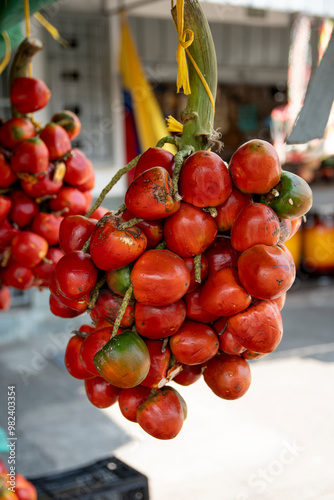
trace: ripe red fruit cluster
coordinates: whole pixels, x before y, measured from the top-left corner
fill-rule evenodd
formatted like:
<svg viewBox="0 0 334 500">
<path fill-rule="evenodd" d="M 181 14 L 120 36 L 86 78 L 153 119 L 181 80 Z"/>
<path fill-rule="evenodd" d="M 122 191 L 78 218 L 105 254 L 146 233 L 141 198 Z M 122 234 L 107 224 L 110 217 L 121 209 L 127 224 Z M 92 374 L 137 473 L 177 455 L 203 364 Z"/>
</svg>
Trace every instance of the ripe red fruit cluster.
<svg viewBox="0 0 334 500">
<path fill-rule="evenodd" d="M 50 305 L 53 312 L 64 317 L 76 316 L 89 309 L 93 325 L 84 325 L 68 343 L 65 361 L 69 373 L 76 378 L 84 379 L 87 396 L 94 406 L 105 408 L 118 401 L 121 412 L 130 421 L 137 422 L 149 434 L 160 439 L 171 439 L 179 433 L 186 415 L 186 405 L 179 393 L 167 384 L 171 380 L 186 387 L 202 377 L 210 389 L 221 398 L 232 400 L 242 397 L 250 387 L 251 375 L 248 361 L 265 356 L 277 347 L 282 337 L 283 330 L 280 309 L 284 306 L 285 295 L 295 279 L 295 266 L 291 255 L 283 243 L 298 227 L 300 217 L 287 223 L 278 218 L 274 210 L 258 200 L 280 183 L 281 169 L 275 149 L 265 141 L 254 140 L 240 147 L 233 156 L 228 167 L 215 152 L 197 151 L 184 160 L 178 184 L 179 196 L 172 181 L 174 156 L 163 149 L 151 148 L 142 155 L 135 169 L 134 178 L 125 195 L 126 209 L 107 213 L 96 223 L 82 219 L 71 227 L 71 216 L 63 221 L 65 256 L 58 262 L 52 277 Z M 88 238 L 87 252 L 79 251 Z M 57 298 L 62 303 L 61 310 L 56 303 Z"/>
<path fill-rule="evenodd" d="M 0 499 L 17 500 L 37 500 L 37 492 L 35 486 L 22 475 L 17 473 L 13 474 L 8 469 L 2 460 L 0 460 Z"/>
<path fill-rule="evenodd" d="M 10 308 L 10 294 L 9 287 L 25 290 L 35 286 L 48 286 L 50 276 L 56 264 L 63 254 L 59 247 L 59 226 L 66 215 L 86 214 L 91 204 L 92 198 L 91 191 L 94 186 L 94 172 L 90 160 L 79 150 L 72 147 L 71 142 L 80 133 L 81 125 L 77 116 L 70 111 L 63 111 L 54 115 L 46 126 L 42 127 L 35 123 L 27 113 L 31 113 L 44 107 L 48 102 L 51 94 L 44 82 L 33 78 L 21 77 L 15 80 L 11 88 L 10 98 L 18 116 L 10 119 L 0 125 L 0 258 L 1 265 L 0 280 L 0 311 Z"/>
</svg>

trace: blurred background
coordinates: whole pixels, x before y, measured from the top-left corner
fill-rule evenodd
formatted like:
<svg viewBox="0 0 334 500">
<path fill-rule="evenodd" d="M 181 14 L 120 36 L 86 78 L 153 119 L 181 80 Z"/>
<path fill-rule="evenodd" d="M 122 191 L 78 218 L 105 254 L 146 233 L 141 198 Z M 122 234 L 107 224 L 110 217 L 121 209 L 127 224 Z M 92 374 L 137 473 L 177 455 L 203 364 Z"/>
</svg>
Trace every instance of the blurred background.
<svg viewBox="0 0 334 500">
<path fill-rule="evenodd" d="M 332 33 L 334 14 L 334 1 L 293 0 L 276 2 L 272 0 L 215 0 L 201 2 L 211 28 L 217 53 L 218 79 L 215 126 L 221 133 L 224 146 L 221 156 L 227 163 L 238 146 L 252 138 L 266 139 L 276 145 L 284 169 L 297 173 L 310 183 L 314 194 L 313 208 L 294 237 L 287 242 L 298 269 L 296 281 L 289 293 L 283 312 L 284 337 L 277 351 L 263 360 L 252 362 L 253 384 L 247 395 L 239 401 L 227 402 L 214 397 L 201 381 L 181 392 L 189 405 L 189 416 L 182 432 L 172 443 L 157 442 L 123 419 L 117 407 L 99 411 L 86 400 L 82 383 L 69 377 L 62 362 L 69 333 L 85 322 L 83 317 L 71 320 L 56 318 L 49 311 L 47 292 L 34 289 L 29 291 L 13 290 L 11 310 L 0 313 L 0 333 L 1 387 L 5 395 L 8 383 L 17 385 L 19 445 L 18 464 L 23 474 L 33 477 L 71 469 L 114 454 L 149 477 L 150 497 L 155 500 L 195 498 L 202 500 L 295 499 L 334 500 L 333 466 L 334 368 L 334 154 L 333 117 L 331 113 L 324 138 L 299 146 L 286 146 L 285 140 L 302 105 L 311 72 L 316 68 Z M 171 115 L 178 119 L 186 104 L 186 96 L 175 93 L 177 36 L 170 14 L 170 3 L 166 0 L 60 0 L 47 5 L 42 12 L 69 44 L 66 49 L 56 42 L 34 18 L 31 22 L 32 36 L 42 39 L 46 47 L 34 60 L 34 76 L 43 79 L 52 91 L 52 98 L 46 108 L 35 114 L 43 123 L 59 109 L 73 110 L 81 120 L 83 130 L 73 145 L 81 149 L 93 162 L 96 176 L 95 198 L 116 171 L 147 146 L 136 127 L 141 97 L 139 89 L 129 105 L 119 64 L 121 37 L 120 12 L 125 10 L 140 61 L 164 117 Z M 9 119 L 8 68 L 0 75 L 0 117 Z M 103 205 L 115 210 L 122 202 L 127 184 L 125 177 L 114 188 Z M 24 29 L 18 28 L 15 41 L 23 37 Z M 1 426 L 5 427 L 5 415 L 1 414 Z M 158 126 L 152 114 L 151 127 Z"/>
</svg>

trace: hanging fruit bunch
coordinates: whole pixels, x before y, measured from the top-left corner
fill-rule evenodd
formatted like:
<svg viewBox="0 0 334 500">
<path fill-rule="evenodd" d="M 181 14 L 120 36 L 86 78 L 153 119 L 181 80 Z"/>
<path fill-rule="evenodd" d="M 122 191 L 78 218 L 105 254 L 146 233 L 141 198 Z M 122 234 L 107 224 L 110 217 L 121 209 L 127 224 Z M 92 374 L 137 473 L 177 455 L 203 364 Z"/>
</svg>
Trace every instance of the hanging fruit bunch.
<svg viewBox="0 0 334 500">
<path fill-rule="evenodd" d="M 90 161 L 78 148 L 73 148 L 71 142 L 80 133 L 81 125 L 77 116 L 70 111 L 63 111 L 54 115 L 48 124 L 42 126 L 34 121 L 32 113 L 45 107 L 50 99 L 51 93 L 43 81 L 26 76 L 32 56 L 43 47 L 37 40 L 26 39 L 18 49 L 11 68 L 10 87 L 10 97 L 13 117 L 0 125 L 0 259 L 1 265 L 0 280 L 0 311 L 10 308 L 10 292 L 8 287 L 24 290 L 37 286 L 48 286 L 50 277 L 56 264 L 63 254 L 59 246 L 59 227 L 65 216 L 84 215 L 90 207 L 92 199 L 91 190 L 94 186 L 94 171 Z"/>
<path fill-rule="evenodd" d="M 203 375 L 205 383 L 217 396 L 227 400 L 238 399 L 246 393 L 251 383 L 249 361 L 266 356 L 279 345 L 283 332 L 281 312 L 287 291 L 295 280 L 295 264 L 284 243 L 298 229 L 302 216 L 311 208 L 312 194 L 307 184 L 298 176 L 282 171 L 277 154 L 271 144 L 261 140 L 252 140 L 237 148 L 228 166 L 211 148 L 214 95 L 216 86 L 216 64 L 211 35 L 199 5 L 195 1 L 185 3 L 184 25 L 194 31 L 194 40 L 189 50 L 209 88 L 205 87 L 196 69 L 189 63 L 191 91 L 183 118 L 183 134 L 165 138 L 124 167 L 105 189 L 91 210 L 97 207 L 106 193 L 123 173 L 134 167 L 134 178 L 125 195 L 125 203 L 115 212 L 107 212 L 96 224 L 85 217 L 70 216 L 63 220 L 60 229 L 60 245 L 65 254 L 59 261 L 51 278 L 50 306 L 53 313 L 63 317 L 75 317 L 88 310 L 93 325 L 83 325 L 69 341 L 65 355 L 65 365 L 73 377 L 84 380 L 88 399 L 98 408 L 106 408 L 117 402 L 124 417 L 139 424 L 148 434 L 160 439 L 172 439 L 180 432 L 187 413 L 186 404 L 179 392 L 168 384 L 171 380 L 183 386 L 193 384 Z M 161 148 L 167 141 L 179 149 L 175 156 Z"/>
<path fill-rule="evenodd" d="M 35 486 L 23 476 L 20 474 L 11 475 L 8 471 L 8 469 L 2 460 L 0 460 L 0 498 L 10 500 L 37 500 L 37 492 Z"/>
</svg>

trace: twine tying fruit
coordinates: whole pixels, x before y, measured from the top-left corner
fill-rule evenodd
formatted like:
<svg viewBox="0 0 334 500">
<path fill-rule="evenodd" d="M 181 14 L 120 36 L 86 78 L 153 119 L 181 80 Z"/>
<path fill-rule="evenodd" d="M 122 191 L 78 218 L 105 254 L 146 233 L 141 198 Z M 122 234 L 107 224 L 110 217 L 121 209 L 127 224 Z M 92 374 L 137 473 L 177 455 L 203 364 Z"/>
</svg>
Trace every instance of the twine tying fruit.
<svg viewBox="0 0 334 500">
<path fill-rule="evenodd" d="M 176 28 L 178 33 L 178 44 L 177 48 L 176 57 L 178 65 L 177 82 L 177 93 L 183 88 L 184 93 L 188 96 L 191 92 L 186 57 L 186 50 L 192 43 L 194 39 L 194 34 L 192 30 L 188 29 L 184 30 L 184 0 L 177 0 L 176 4 L 177 16 L 177 24 Z"/>
<path fill-rule="evenodd" d="M 191 62 L 207 93 L 213 109 L 213 113 L 215 113 L 215 101 L 209 86 L 196 62 L 188 49 L 194 40 L 194 34 L 192 30 L 188 29 L 184 30 L 184 0 L 176 0 L 176 10 L 177 14 L 176 23 L 176 27 L 178 35 L 178 43 L 176 57 L 178 65 L 177 82 L 176 81 L 178 94 L 182 87 L 185 95 L 191 94 L 191 93 L 186 55 Z M 170 115 L 167 120 L 167 130 L 170 132 L 179 133 L 183 133 L 183 125 Z M 174 4 L 172 0 L 172 9 L 174 8 Z"/>
<path fill-rule="evenodd" d="M 1 33 L 5 43 L 5 54 L 4 58 L 0 64 L 0 75 L 4 71 L 8 64 L 10 60 L 11 54 L 11 43 L 10 38 L 7 32 L 5 31 Z"/>
<path fill-rule="evenodd" d="M 30 27 L 30 15 L 29 0 L 24 0 L 24 7 L 25 17 L 26 33 L 26 37 L 29 38 L 30 38 L 31 34 Z M 29 77 L 32 77 L 32 63 L 30 62 L 28 66 L 28 73 Z"/>
<path fill-rule="evenodd" d="M 61 36 L 56 28 L 43 16 L 38 12 L 37 11 L 34 15 L 35 19 L 43 26 L 58 43 L 64 47 L 68 47 L 69 43 Z"/>
</svg>

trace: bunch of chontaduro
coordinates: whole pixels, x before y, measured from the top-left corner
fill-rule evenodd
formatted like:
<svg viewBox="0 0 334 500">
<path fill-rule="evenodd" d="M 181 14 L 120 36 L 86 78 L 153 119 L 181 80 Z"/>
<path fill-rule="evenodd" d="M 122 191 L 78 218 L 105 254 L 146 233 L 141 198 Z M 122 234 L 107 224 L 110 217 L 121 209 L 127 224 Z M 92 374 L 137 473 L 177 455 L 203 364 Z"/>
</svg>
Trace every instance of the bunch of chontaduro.
<svg viewBox="0 0 334 500">
<path fill-rule="evenodd" d="M 5 310 L 9 308 L 11 296 L 9 287 L 24 290 L 37 286 L 48 286 L 50 277 L 59 259 L 64 255 L 59 248 L 59 226 L 65 215 L 84 214 L 88 211 L 92 200 L 91 190 L 94 186 L 95 178 L 92 163 L 79 149 L 72 147 L 71 141 L 80 133 L 81 125 L 77 116 L 70 111 L 63 111 L 55 114 L 47 125 L 41 126 L 33 120 L 31 113 L 44 108 L 50 99 L 51 93 L 43 81 L 29 77 L 18 77 L 12 83 L 10 98 L 14 117 L 0 125 L 0 259 L 1 263 L 0 280 L 0 309 Z"/>
<path fill-rule="evenodd" d="M 295 280 L 295 266 L 291 255 L 283 243 L 298 230 L 302 216 L 311 208 L 312 194 L 308 185 L 298 176 L 282 171 L 277 154 L 271 144 L 261 140 L 251 140 L 236 150 L 228 166 L 215 152 L 196 151 L 184 160 L 179 176 L 175 175 L 173 155 L 161 148 L 150 148 L 140 158 L 135 168 L 134 178 L 125 195 L 125 204 L 116 212 L 108 212 L 98 221 L 76 216 L 65 217 L 60 226 L 60 245 L 65 254 L 58 262 L 51 279 L 50 309 L 61 317 L 74 317 L 88 310 L 93 325 L 83 325 L 69 341 L 65 357 L 66 367 L 73 377 L 84 380 L 88 398 L 96 407 L 104 408 L 118 402 L 122 414 L 129 420 L 137 423 L 149 434 L 160 439 L 172 439 L 179 433 L 186 417 L 186 405 L 180 394 L 168 384 L 171 380 L 185 386 L 195 383 L 202 375 L 209 388 L 219 397 L 229 400 L 237 399 L 245 394 L 251 384 L 251 374 L 248 361 L 263 357 L 278 347 L 283 332 L 281 313 L 287 291 Z"/>
</svg>

